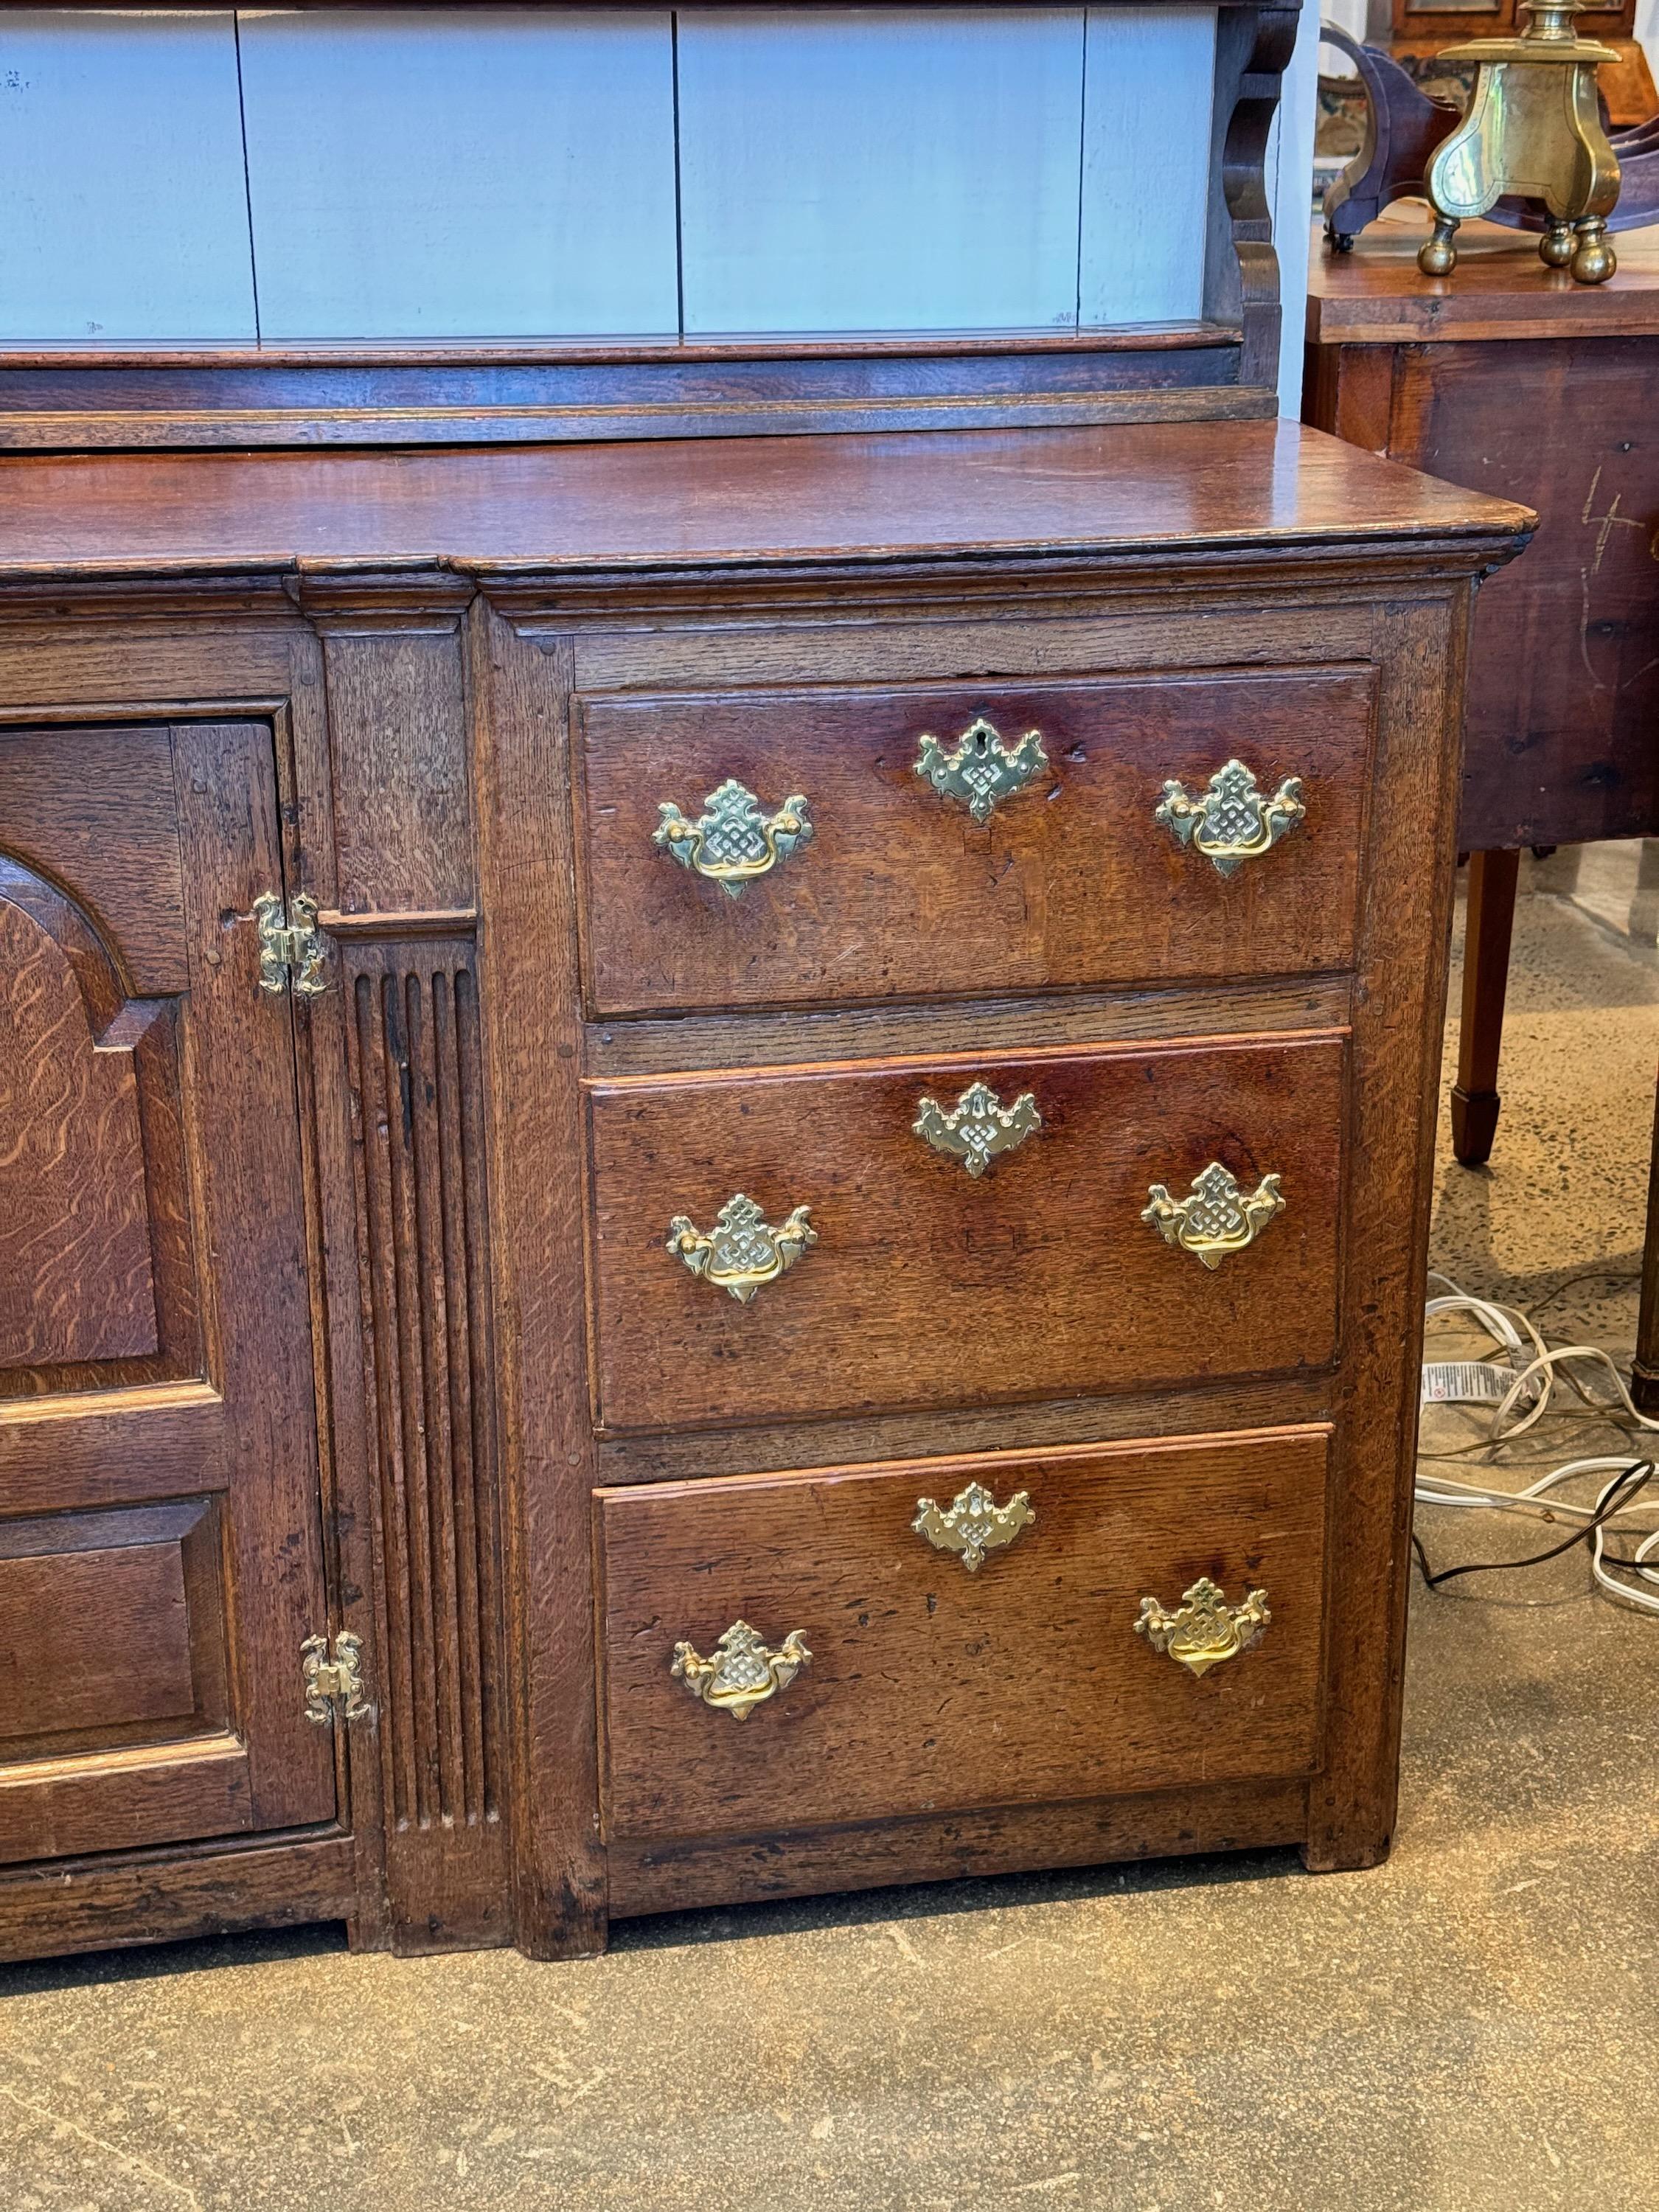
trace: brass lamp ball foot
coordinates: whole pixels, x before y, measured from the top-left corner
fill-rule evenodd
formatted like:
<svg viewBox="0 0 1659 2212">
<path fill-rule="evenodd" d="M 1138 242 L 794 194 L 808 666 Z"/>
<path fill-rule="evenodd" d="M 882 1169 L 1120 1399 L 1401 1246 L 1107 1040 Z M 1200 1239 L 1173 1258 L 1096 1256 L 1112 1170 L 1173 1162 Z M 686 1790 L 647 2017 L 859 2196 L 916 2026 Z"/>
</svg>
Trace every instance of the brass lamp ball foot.
<svg viewBox="0 0 1659 2212">
<path fill-rule="evenodd" d="M 1602 219 L 1593 217 L 1580 221 L 1577 227 L 1577 244 L 1569 264 L 1572 277 L 1580 283 L 1595 284 L 1607 281 L 1617 270 L 1616 255 L 1606 235 L 1607 227 Z"/>
<path fill-rule="evenodd" d="M 1441 277 L 1449 275 L 1455 267 L 1458 257 L 1454 238 L 1459 224 L 1456 219 L 1437 214 L 1431 235 L 1419 247 L 1417 258 L 1420 270 L 1428 276 Z"/>
<path fill-rule="evenodd" d="M 1571 263 L 1577 247 L 1577 241 L 1571 220 L 1552 218 L 1548 228 L 1540 239 L 1538 250 L 1541 259 L 1552 268 L 1565 269 Z"/>
</svg>

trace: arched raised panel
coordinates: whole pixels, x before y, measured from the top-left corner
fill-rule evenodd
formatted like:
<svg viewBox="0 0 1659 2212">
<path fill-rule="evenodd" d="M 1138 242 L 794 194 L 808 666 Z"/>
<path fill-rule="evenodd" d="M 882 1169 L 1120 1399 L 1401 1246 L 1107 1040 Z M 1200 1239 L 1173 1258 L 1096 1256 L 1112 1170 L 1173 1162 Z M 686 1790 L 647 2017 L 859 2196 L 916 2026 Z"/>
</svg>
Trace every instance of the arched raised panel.
<svg viewBox="0 0 1659 2212">
<path fill-rule="evenodd" d="M 146 1357 L 160 1349 L 138 1079 L 132 1042 L 102 1036 L 71 953 L 40 915 L 15 901 L 0 879 L 0 1170 L 8 1194 L 0 1215 L 0 1367 L 15 1369 Z"/>
</svg>

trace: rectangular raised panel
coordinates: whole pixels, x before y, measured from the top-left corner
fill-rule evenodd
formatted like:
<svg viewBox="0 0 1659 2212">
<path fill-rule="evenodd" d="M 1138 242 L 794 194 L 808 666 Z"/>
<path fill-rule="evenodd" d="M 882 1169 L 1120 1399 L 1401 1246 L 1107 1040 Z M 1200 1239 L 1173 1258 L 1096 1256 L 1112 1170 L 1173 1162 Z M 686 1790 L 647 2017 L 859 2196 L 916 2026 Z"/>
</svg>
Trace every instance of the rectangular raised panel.
<svg viewBox="0 0 1659 2212">
<path fill-rule="evenodd" d="M 378 1511 L 383 1623 L 379 1741 L 395 1857 L 404 1834 L 434 1863 L 474 1849 L 468 1834 L 496 1825 L 501 1804 L 501 1596 L 478 1006 L 470 941 L 351 946 L 349 1050 L 359 1143 L 357 1195 L 366 1395 Z M 393 1873 L 453 1909 L 428 1869 Z"/>
<path fill-rule="evenodd" d="M 470 8 L 244 13 L 240 34 L 251 201 L 263 337 L 491 337 L 674 332 L 678 322 L 672 57 L 668 10 Z"/>
<path fill-rule="evenodd" d="M 92 1727 L 119 1729 L 190 1714 L 194 1703 L 183 1563 L 176 1545 L 0 1559 L 0 1672 L 7 1685 L 3 1725 L 0 1725 L 0 1759 L 10 1732 L 46 1735 Z"/>
<path fill-rule="evenodd" d="M 1075 1048 L 1008 1056 L 599 1084 L 591 1090 L 594 1362 L 602 1424 L 613 1429 L 676 1430 L 701 1424 L 1030 1401 L 1318 1367 L 1334 1355 L 1344 1104 L 1344 1043 L 1331 1036 L 1158 1048 Z M 665 1242 L 678 1215 L 706 1231 L 735 1194 L 754 1200 L 775 1224 L 804 1204 L 818 1242 L 745 1304 L 694 1274 Z M 1252 1190 L 1268 1172 L 1281 1176 L 1285 1211 L 1213 1272 L 1141 1220 L 1154 1182 L 1180 1199 L 1212 1159 Z M 1029 1091 L 1043 1125 L 977 1178 L 914 1132 L 924 1097 L 950 1109 L 975 1081 L 988 1083 L 1005 1107 Z"/>
<path fill-rule="evenodd" d="M 222 1530 L 216 1502 L 188 1498 L 132 1510 L 72 1512 L 0 1521 L 0 1764 L 167 1741 L 226 1728 L 228 1721 Z"/>
<path fill-rule="evenodd" d="M 349 628 L 349 617 L 321 620 L 328 688 L 338 907 L 345 911 L 434 911 L 469 907 L 473 901 L 473 842 L 470 810 L 466 728 L 459 626 L 453 617 L 437 616 L 429 629 Z"/>
<path fill-rule="evenodd" d="M 689 8 L 678 12 L 678 103 L 686 333 L 1070 327 L 1077 322 L 1079 182 L 1084 48 L 1082 9 Z"/>
<path fill-rule="evenodd" d="M 1368 669 L 1226 673 L 590 696 L 579 702 L 585 957 L 589 1005 L 598 1015 L 1040 990 L 1095 984 L 1231 979 L 1339 969 L 1352 961 L 1374 681 Z M 745 785 L 768 817 L 795 793 L 808 801 L 811 839 L 737 896 L 682 867 L 653 840 L 665 801 L 695 821 L 727 778 Z M 1224 875 L 1154 819 L 1168 778 L 1195 794 L 1236 754 L 1270 795 L 1287 775 L 1300 777 L 1306 817 L 1271 851 Z M 916 772 L 925 733 L 949 752 L 982 715 L 1010 747 L 1036 730 L 1047 760 L 1027 787 L 999 800 L 982 824 Z"/>
<path fill-rule="evenodd" d="M 1176 322 L 1201 316 L 1210 197 L 1210 148 L 1217 19 L 1212 7 L 1105 7 L 1088 9 L 1078 313 L 1083 325 Z"/>
<path fill-rule="evenodd" d="M 0 338 L 16 342 L 252 340 L 256 335 L 233 15 L 137 10 L 79 13 L 50 8 L 0 14 L 0 204 L 4 210 L 4 282 L 0 283 Z"/>
<path fill-rule="evenodd" d="M 1327 1432 L 1304 1430 L 834 1471 L 819 1476 L 729 1480 L 598 1493 L 604 1591 L 603 1702 L 607 1726 L 606 1834 L 617 1837 L 734 1835 L 969 1808 L 1059 1802 L 1176 1785 L 1306 1775 L 1317 1761 Z M 742 1723 L 696 1700 L 670 1672 L 677 1641 L 708 1656 L 721 1632 L 742 1619 L 775 1646 L 798 1630 L 811 1662 Z M 1144 1595 L 1175 1609 L 1187 1588 L 1207 1575 L 1234 1604 L 1265 1587 L 1272 1618 L 1257 1644 L 1198 1678 L 1134 1632 Z M 1036 1518 L 974 1573 L 912 1527 L 922 1497 L 943 1504 L 975 1480 L 1000 1503 L 1025 1490 Z"/>
</svg>

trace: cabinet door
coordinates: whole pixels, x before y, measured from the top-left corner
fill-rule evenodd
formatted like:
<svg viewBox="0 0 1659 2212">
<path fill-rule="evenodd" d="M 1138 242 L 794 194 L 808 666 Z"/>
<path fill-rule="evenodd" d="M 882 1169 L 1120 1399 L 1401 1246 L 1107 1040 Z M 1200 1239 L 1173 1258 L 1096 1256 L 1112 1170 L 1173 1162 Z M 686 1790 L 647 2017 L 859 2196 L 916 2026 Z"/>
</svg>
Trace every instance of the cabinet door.
<svg viewBox="0 0 1659 2212">
<path fill-rule="evenodd" d="M 332 1731 L 307 1721 L 301 1692 L 301 1641 L 326 1626 L 292 1012 L 288 1000 L 260 992 L 254 899 L 282 884 L 271 735 L 261 724 L 33 728 L 0 734 L 0 1863 L 320 1823 L 336 1810 Z"/>
</svg>

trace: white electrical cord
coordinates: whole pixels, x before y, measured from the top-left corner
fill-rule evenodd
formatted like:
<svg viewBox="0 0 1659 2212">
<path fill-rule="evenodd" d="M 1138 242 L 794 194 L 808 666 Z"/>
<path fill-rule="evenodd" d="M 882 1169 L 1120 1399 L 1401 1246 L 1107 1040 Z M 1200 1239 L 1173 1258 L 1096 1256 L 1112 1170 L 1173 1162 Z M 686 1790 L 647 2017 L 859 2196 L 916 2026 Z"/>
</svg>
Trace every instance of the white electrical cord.
<svg viewBox="0 0 1659 2212">
<path fill-rule="evenodd" d="M 1445 1294 L 1429 1298 L 1426 1318 L 1467 1313 L 1504 1350 L 1504 1360 L 1425 1364 L 1424 1403 L 1493 1402 L 1488 1442 L 1497 1446 L 1530 1431 L 1548 1409 L 1559 1381 L 1568 1382 L 1589 1409 L 1612 1419 L 1613 1408 L 1590 1396 L 1574 1376 L 1556 1372 L 1566 1362 L 1592 1362 L 1610 1375 L 1624 1415 L 1643 1431 L 1659 1431 L 1659 1422 L 1638 1413 L 1621 1374 L 1607 1352 L 1595 1346 L 1548 1346 L 1524 1311 L 1472 1296 L 1436 1270 L 1430 1281 L 1444 1285 Z M 1421 1504 L 1536 1513 L 1555 1520 L 1594 1522 L 1636 1455 L 1627 1453 L 1572 1460 L 1516 1492 L 1461 1482 L 1449 1476 L 1419 1474 L 1413 1496 Z M 1598 1585 L 1628 1605 L 1659 1615 L 1659 1567 L 1645 1564 L 1659 1553 L 1659 1526 L 1647 1527 L 1629 1561 L 1607 1562 L 1604 1540 L 1611 1530 L 1632 1534 L 1638 1525 L 1620 1509 L 1595 1528 L 1590 1538 L 1592 1576 Z M 1557 1485 L 1595 1472 L 1612 1475 L 1591 1507 L 1550 1498 Z M 1645 1503 L 1631 1506 L 1629 1515 L 1652 1514 L 1656 1507 Z M 1532 1404 L 1517 1419 L 1515 1410 L 1530 1398 Z"/>
</svg>

